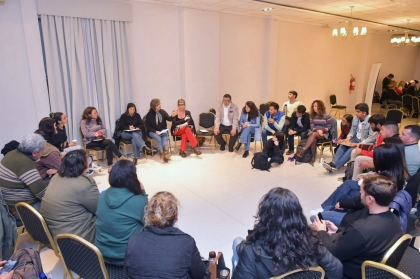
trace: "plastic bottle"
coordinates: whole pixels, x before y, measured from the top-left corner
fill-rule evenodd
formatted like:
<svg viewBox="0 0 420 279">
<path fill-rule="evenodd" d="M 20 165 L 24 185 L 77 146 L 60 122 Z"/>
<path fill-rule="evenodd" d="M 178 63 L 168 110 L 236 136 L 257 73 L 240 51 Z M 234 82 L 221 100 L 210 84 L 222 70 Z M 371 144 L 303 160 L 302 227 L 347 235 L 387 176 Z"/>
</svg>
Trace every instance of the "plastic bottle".
<svg viewBox="0 0 420 279">
<path fill-rule="evenodd" d="M 46 274 L 42 272 L 39 276 L 40 279 L 47 279 L 47 278 Z"/>
</svg>

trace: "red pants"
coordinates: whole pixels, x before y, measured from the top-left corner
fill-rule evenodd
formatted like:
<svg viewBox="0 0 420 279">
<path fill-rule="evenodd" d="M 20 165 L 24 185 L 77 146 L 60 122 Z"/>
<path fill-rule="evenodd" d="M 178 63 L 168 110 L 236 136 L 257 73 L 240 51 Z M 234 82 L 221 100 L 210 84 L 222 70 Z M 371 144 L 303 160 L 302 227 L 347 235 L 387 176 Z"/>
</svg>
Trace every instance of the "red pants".
<svg viewBox="0 0 420 279">
<path fill-rule="evenodd" d="M 197 146 L 198 143 L 190 128 L 189 127 L 185 127 L 185 129 L 183 128 L 177 131 L 175 131 L 173 135 L 176 136 L 180 136 L 181 138 L 180 150 L 185 152 L 186 150 L 186 146 L 188 141 L 193 148 Z"/>
</svg>

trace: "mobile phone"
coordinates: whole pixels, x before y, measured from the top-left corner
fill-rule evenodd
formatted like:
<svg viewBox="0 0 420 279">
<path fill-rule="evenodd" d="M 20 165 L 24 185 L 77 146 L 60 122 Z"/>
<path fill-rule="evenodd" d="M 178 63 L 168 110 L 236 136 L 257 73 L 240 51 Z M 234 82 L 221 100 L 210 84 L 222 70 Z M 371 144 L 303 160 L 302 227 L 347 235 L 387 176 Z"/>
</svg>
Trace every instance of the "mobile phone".
<svg viewBox="0 0 420 279">
<path fill-rule="evenodd" d="M 0 270 L 0 274 L 7 274 L 11 271 L 12 271 L 17 262 L 17 261 L 8 260 L 5 265 L 4 265 L 2 270 Z"/>
<path fill-rule="evenodd" d="M 321 222 L 322 221 L 325 219 L 323 217 L 320 211 L 318 214 L 318 217 Z"/>
</svg>

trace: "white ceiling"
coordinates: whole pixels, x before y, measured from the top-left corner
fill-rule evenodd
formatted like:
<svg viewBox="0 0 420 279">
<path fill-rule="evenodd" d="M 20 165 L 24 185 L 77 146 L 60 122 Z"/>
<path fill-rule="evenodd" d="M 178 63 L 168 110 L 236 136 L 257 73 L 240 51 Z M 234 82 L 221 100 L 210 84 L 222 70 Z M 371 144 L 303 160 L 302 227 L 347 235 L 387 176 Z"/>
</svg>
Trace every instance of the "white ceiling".
<svg viewBox="0 0 420 279">
<path fill-rule="evenodd" d="M 383 32 L 388 32 L 388 30 L 397 29 L 392 34 L 401 34 L 407 26 L 407 19 L 411 19 L 408 28 L 418 30 L 418 32 L 410 31 L 410 34 L 415 34 L 420 35 L 420 0 L 357 0 L 353 1 L 347 0 L 263 0 L 281 5 L 263 3 L 252 0 L 133 0 L 136 1 L 151 2 L 207 10 L 274 18 L 282 20 L 309 24 L 323 26 L 327 25 L 332 28 L 338 28 L 347 25 L 346 21 L 350 15 L 350 6 L 354 6 L 353 13 L 353 17 L 360 19 L 386 24 L 382 25 L 360 21 L 355 21 L 352 25 L 361 27 L 366 26 L 368 31 Z M 274 9 L 268 12 L 263 12 L 262 10 L 269 7 Z M 319 13 L 315 11 L 338 15 L 337 16 Z M 302 8 L 308 10 L 297 9 L 292 7 Z M 398 28 L 392 27 L 386 25 L 392 25 Z M 279 6 L 285 5 L 293 7 Z"/>
</svg>

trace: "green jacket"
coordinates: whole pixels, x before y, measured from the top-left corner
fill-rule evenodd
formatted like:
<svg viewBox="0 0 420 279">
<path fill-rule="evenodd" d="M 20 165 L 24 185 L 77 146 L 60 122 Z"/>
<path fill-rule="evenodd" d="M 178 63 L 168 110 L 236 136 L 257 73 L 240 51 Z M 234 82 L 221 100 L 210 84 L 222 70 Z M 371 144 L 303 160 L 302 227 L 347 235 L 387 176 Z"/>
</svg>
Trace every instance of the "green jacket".
<svg viewBox="0 0 420 279">
<path fill-rule="evenodd" d="M 110 187 L 99 195 L 96 217 L 96 233 L 95 244 L 101 252 L 107 261 L 123 261 L 127 246 L 128 241 L 132 234 L 143 230 L 144 222 L 145 207 L 147 206 L 148 200 L 147 196 L 137 195 L 125 188 Z"/>
</svg>

